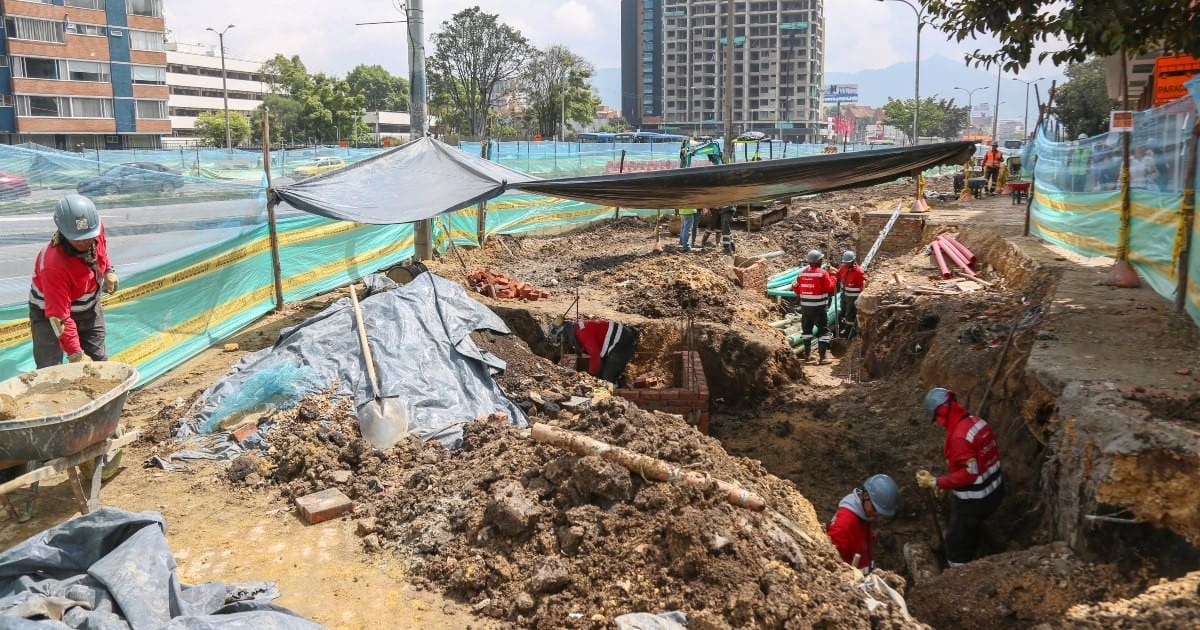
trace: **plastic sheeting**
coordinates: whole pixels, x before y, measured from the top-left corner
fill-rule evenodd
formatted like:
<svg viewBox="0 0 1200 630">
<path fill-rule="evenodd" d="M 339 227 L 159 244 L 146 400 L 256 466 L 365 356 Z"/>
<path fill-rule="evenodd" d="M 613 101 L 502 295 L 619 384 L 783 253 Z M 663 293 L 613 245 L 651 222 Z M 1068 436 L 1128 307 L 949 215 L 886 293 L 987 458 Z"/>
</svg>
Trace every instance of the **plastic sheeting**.
<svg viewBox="0 0 1200 630">
<path fill-rule="evenodd" d="M 17 629 L 72 628 L 130 629 L 137 630 L 199 628 L 213 629 L 258 628 L 269 630 L 314 630 L 322 627 L 269 602 L 279 594 L 273 583 L 182 585 L 175 571 L 175 560 L 165 537 L 166 524 L 161 515 L 154 512 L 132 513 L 112 508 L 103 508 L 40 533 L 0 553 L 0 627 Z"/>
<path fill-rule="evenodd" d="M 937 166 L 964 163 L 975 149 L 971 142 L 954 142 L 914 147 L 714 166 L 710 167 L 542 180 L 454 149 L 431 138 L 423 138 L 343 170 L 275 189 L 275 194 L 293 206 L 326 217 L 376 224 L 414 222 L 491 199 L 510 189 L 602 205 L 641 208 L 709 207 L 801 195 L 883 183 Z M 435 180 L 445 185 L 429 186 Z"/>
<path fill-rule="evenodd" d="M 401 288 L 382 276 L 370 276 L 367 281 L 374 287 L 391 287 L 360 300 L 363 317 L 376 366 L 382 398 L 398 398 L 407 412 L 411 433 L 424 440 L 437 439 L 453 449 L 461 443 L 461 426 L 482 415 L 503 410 L 518 427 L 526 424 L 524 413 L 501 392 L 491 375 L 505 368 L 504 361 L 474 345 L 469 333 L 485 329 L 506 334 L 511 331 L 497 315 L 467 294 L 459 285 L 425 272 Z M 278 406 L 297 405 L 300 396 L 336 385 L 338 393 L 352 394 L 356 408 L 373 399 L 348 297 L 342 299 L 298 326 L 283 330 L 275 346 L 244 357 L 227 376 L 210 386 L 195 404 L 203 432 L 219 431 L 224 418 L 241 410 L 260 412 L 265 401 Z M 269 402 L 245 394 L 263 383 L 292 377 L 302 368 L 310 375 L 309 387 L 292 388 Z M 275 395 L 284 388 L 266 388 Z M 226 402 L 236 398 L 243 399 L 237 404 Z"/>
<path fill-rule="evenodd" d="M 408 223 L 465 207 L 500 195 L 508 184 L 532 181 L 532 177 L 492 162 L 468 155 L 430 137 L 424 137 L 350 167 L 274 189 L 277 195 L 294 207 L 326 217 L 372 224 Z"/>
</svg>

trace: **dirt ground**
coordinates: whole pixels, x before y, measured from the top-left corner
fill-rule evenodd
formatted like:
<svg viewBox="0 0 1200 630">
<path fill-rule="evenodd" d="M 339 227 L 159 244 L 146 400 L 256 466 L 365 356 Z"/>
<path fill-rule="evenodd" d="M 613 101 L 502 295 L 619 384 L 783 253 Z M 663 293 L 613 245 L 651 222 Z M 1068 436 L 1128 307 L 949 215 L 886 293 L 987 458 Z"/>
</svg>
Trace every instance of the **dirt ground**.
<svg viewBox="0 0 1200 630">
<path fill-rule="evenodd" d="M 550 298 L 527 303 L 478 297 L 508 321 L 514 336 L 479 335 L 478 344 L 510 362 L 498 383 L 531 417 L 724 478 L 761 493 L 816 544 L 770 518 L 727 505 L 708 490 L 647 482 L 607 463 L 531 442 L 527 433 L 481 419 L 469 425 L 461 452 L 408 442 L 380 454 L 357 440 L 352 419 L 338 401 L 322 399 L 282 413 L 272 451 L 234 465 L 196 464 L 188 475 L 140 468 L 134 463 L 164 449 L 183 404 L 249 351 L 271 344 L 279 327 L 300 321 L 337 298 L 333 293 L 291 307 L 238 334 L 236 353 L 211 349 L 130 396 L 125 420 L 151 437 L 126 453 L 127 468 L 104 489 L 108 505 L 163 511 L 186 580 L 270 579 L 280 583 L 283 605 L 332 627 L 606 627 L 622 611 L 686 609 L 696 627 L 912 627 L 917 622 L 866 612 L 846 570 L 819 538 L 839 499 L 873 473 L 887 472 L 902 488 L 898 516 L 878 525 L 878 567 L 905 576 L 904 543 L 938 544 L 934 506 L 912 482 L 917 469 L 941 470 L 942 430 L 921 414 L 920 397 L 933 384 L 948 385 L 995 426 L 1004 454 L 1007 494 L 982 543 L 983 559 L 904 589 L 917 620 L 939 627 L 1148 627 L 1147 618 L 1178 628 L 1200 619 L 1193 574 L 1138 595 L 1145 587 L 1199 568 L 1186 559 L 1167 567 L 1150 544 L 1121 539 L 1120 557 L 1081 556 L 1060 545 L 1043 470 L 1057 394 L 1027 375 L 1032 356 L 1067 364 L 1079 374 L 1103 365 L 1102 378 L 1174 388 L 1129 389 L 1164 416 L 1195 416 L 1175 393 L 1200 386 L 1143 365 L 1121 367 L 1129 330 L 1165 330 L 1182 341 L 1178 353 L 1157 353 L 1177 363 L 1196 348 L 1194 326 L 1166 317 L 1153 293 L 1128 294 L 1138 305 L 1107 326 L 1079 320 L 1078 306 L 1105 300 L 1110 289 L 1088 286 L 1055 302 L 1056 287 L 1082 263 L 1056 251 L 1036 261 L 1004 240 L 1020 233 L 1022 208 L 998 197 L 973 204 L 937 203 L 925 236 L 951 231 L 980 256 L 981 278 L 993 285 L 951 295 L 923 294 L 912 287 L 944 288 L 922 249 L 875 261 L 861 307 L 864 325 L 845 356 L 825 365 L 801 362 L 768 322 L 781 316 L 772 300 L 738 287 L 719 248 L 682 254 L 664 232 L 662 253 L 655 253 L 652 221 L 625 217 L 566 237 L 494 237 L 485 248 L 449 253 L 429 268 L 462 283 L 465 270 L 489 267 L 552 292 Z M 612 318 L 638 327 L 644 337 L 630 374 L 665 373 L 668 353 L 688 347 L 700 352 L 712 395 L 711 439 L 676 417 L 647 413 L 602 394 L 584 410 L 561 406 L 570 395 L 596 398 L 597 383 L 555 365 L 545 326 L 577 300 L 580 315 Z M 759 232 L 735 232 L 739 255 L 785 251 L 768 262 L 768 274 L 799 264 L 808 249 L 853 250 L 862 213 L 893 208 L 913 185 L 901 183 L 794 200 L 788 218 Z M 352 517 L 306 527 L 294 515 L 287 497 L 336 486 L 358 502 Z M 71 515 L 70 491 L 60 482 L 43 491 L 35 521 L 19 524 L 0 519 L 0 537 L 17 540 Z"/>
</svg>

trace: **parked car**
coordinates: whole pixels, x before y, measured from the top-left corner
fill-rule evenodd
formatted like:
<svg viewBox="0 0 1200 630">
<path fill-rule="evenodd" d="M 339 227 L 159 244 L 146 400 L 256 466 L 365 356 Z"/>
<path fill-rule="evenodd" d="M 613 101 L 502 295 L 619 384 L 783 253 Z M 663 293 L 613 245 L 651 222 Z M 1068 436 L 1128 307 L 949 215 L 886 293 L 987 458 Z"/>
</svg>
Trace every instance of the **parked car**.
<svg viewBox="0 0 1200 630">
<path fill-rule="evenodd" d="M 118 165 L 110 168 L 99 176 L 79 182 L 76 187 L 78 193 L 88 195 L 105 195 L 152 191 L 170 192 L 184 186 L 184 178 L 180 172 L 160 164 L 149 162 L 133 162 Z"/>
<path fill-rule="evenodd" d="M 341 158 L 333 157 L 317 158 L 314 164 L 297 167 L 294 171 L 295 177 L 308 177 L 345 167 L 346 163 Z"/>
<path fill-rule="evenodd" d="M 13 199 L 31 195 L 31 190 L 26 179 L 18 175 L 11 174 L 7 172 L 0 171 L 0 199 Z"/>
</svg>

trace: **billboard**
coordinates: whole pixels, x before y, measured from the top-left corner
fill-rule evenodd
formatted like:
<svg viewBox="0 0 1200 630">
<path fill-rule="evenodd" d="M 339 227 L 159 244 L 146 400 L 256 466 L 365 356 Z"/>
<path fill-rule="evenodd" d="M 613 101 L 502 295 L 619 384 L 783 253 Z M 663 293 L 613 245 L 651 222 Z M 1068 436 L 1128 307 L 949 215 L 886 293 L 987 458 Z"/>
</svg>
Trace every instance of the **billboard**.
<svg viewBox="0 0 1200 630">
<path fill-rule="evenodd" d="M 823 96 L 823 103 L 828 104 L 853 103 L 858 101 L 858 84 L 827 84 Z"/>
</svg>

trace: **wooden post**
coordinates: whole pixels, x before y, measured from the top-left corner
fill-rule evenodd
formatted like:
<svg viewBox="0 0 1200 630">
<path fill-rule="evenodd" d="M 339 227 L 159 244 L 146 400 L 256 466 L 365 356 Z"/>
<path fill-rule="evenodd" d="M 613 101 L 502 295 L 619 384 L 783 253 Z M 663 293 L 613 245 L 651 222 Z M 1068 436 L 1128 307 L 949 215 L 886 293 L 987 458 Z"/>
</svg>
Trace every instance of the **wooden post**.
<svg viewBox="0 0 1200 630">
<path fill-rule="evenodd" d="M 1196 193 L 1195 182 L 1197 175 L 1197 153 L 1200 149 L 1200 117 L 1194 121 L 1187 150 L 1184 174 L 1185 179 L 1183 197 L 1181 204 L 1182 243 L 1178 256 L 1178 274 L 1175 307 L 1177 312 L 1184 312 L 1188 294 L 1190 253 L 1193 237 Z"/>
<path fill-rule="evenodd" d="M 1136 272 L 1129 263 L 1128 259 L 1131 231 L 1130 150 L 1131 132 L 1125 130 L 1122 134 L 1122 164 L 1120 180 L 1121 202 L 1120 224 L 1117 236 L 1117 243 L 1116 262 L 1105 280 L 1105 284 L 1122 288 L 1139 288 L 1141 284 Z"/>
<path fill-rule="evenodd" d="M 619 173 L 623 173 L 623 169 L 625 161 L 626 154 L 626 150 L 622 148 L 620 157 L 619 168 Z M 614 211 L 614 219 L 618 219 L 620 216 L 620 208 L 621 207 L 617 206 Z"/>
<path fill-rule="evenodd" d="M 267 189 L 266 194 L 267 200 L 268 231 L 272 263 L 272 267 L 275 297 L 275 312 L 282 312 L 284 304 L 280 255 L 275 211 L 276 201 L 272 188 L 270 162 L 269 107 L 263 106 L 262 129 L 263 161 Z"/>
</svg>

